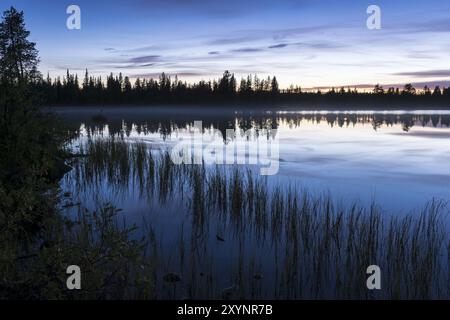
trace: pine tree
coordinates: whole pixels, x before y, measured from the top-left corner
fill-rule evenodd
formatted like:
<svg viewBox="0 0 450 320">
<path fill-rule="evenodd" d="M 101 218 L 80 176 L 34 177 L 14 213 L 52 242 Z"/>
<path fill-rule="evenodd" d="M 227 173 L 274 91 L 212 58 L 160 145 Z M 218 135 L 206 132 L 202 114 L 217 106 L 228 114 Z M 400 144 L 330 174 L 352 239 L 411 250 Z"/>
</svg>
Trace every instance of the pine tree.
<svg viewBox="0 0 450 320">
<path fill-rule="evenodd" d="M 37 49 L 35 47 L 35 43 L 31 42 L 27 39 L 30 33 L 25 27 L 23 12 L 18 12 L 15 8 L 11 7 L 10 9 L 5 11 L 3 15 L 3 19 L 0 25 L 0 77 L 5 81 L 9 83 L 20 83 L 35 79 L 39 77 L 37 69 L 37 65 L 39 61 Z"/>
<path fill-rule="evenodd" d="M 271 83 L 271 90 L 272 94 L 278 94 L 279 92 L 279 88 L 277 80 L 275 76 L 274 76 Z"/>
</svg>

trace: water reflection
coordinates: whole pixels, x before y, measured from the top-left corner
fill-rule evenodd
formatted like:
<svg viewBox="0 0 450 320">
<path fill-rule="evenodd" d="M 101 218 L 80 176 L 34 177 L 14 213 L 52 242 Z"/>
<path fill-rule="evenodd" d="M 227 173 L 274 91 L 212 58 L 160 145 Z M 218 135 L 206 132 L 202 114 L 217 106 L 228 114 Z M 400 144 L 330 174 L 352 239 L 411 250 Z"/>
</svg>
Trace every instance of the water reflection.
<svg viewBox="0 0 450 320">
<path fill-rule="evenodd" d="M 120 108 L 66 108 L 56 109 L 61 116 L 67 119 L 72 128 L 78 129 L 80 123 L 84 123 L 86 131 L 90 134 L 100 133 L 107 128 L 109 133 L 130 136 L 134 131 L 139 134 L 159 133 L 164 137 L 181 128 L 185 128 L 187 124 L 191 124 L 197 120 L 202 120 L 205 128 L 213 127 L 221 131 L 225 137 L 225 131 L 237 123 L 239 128 L 245 131 L 254 127 L 277 129 L 282 124 L 292 127 L 297 127 L 304 123 L 310 123 L 315 124 L 326 123 L 331 127 L 348 127 L 358 125 L 371 125 L 374 130 L 383 127 L 400 126 L 405 132 L 414 127 L 423 127 L 446 128 L 450 127 L 450 112 L 436 110 L 416 111 L 412 112 L 400 111 L 304 111 L 246 111 L 189 109 L 184 108 L 174 109 Z"/>
<path fill-rule="evenodd" d="M 448 275 L 447 260 L 442 258 L 446 254 L 448 237 L 444 227 L 446 204 L 432 201 L 420 211 L 406 217 L 386 217 L 375 203 L 366 208 L 357 202 L 337 204 L 330 194 L 313 195 L 297 185 L 276 184 L 240 166 L 223 167 L 215 166 L 174 165 L 168 153 L 152 149 L 145 141 L 128 143 L 120 138 L 96 139 L 81 143 L 81 150 L 90 155 L 73 163 L 74 169 L 63 179 L 62 188 L 75 196 L 83 206 L 94 206 L 98 203 L 113 202 L 124 210 L 127 224 L 137 223 L 141 227 L 139 236 L 147 236 L 151 244 L 147 253 L 152 259 L 158 297 L 183 298 L 322 298 L 445 297 L 448 291 L 439 284 L 446 283 Z M 375 262 L 384 269 L 383 282 L 395 284 L 387 291 L 369 294 L 365 287 L 365 267 Z M 170 283 L 167 278 L 180 280 L 180 287 Z M 75 214 L 78 208 L 68 209 L 68 214 Z M 423 270 L 429 270 L 427 278 L 422 276 Z"/>
<path fill-rule="evenodd" d="M 434 198 L 450 200 L 450 187 L 447 183 L 450 178 L 450 143 L 446 142 L 450 134 L 450 112 L 436 110 L 407 112 L 403 111 L 370 112 L 366 111 L 279 111 L 275 112 L 190 109 L 181 108 L 177 109 L 116 108 L 102 109 L 77 108 L 63 109 L 62 116 L 85 137 L 116 136 L 131 140 L 143 140 L 155 147 L 162 148 L 171 147 L 197 119 L 203 121 L 204 135 L 206 141 L 210 140 L 211 128 L 220 130 L 225 138 L 227 129 L 251 130 L 256 131 L 266 128 L 278 129 L 277 137 L 279 141 L 280 167 L 276 179 L 296 181 L 314 190 L 328 190 L 343 201 L 358 199 L 367 204 L 374 199 L 390 210 L 404 212 Z M 245 137 L 237 136 L 235 143 L 237 148 L 245 148 Z"/>
<path fill-rule="evenodd" d="M 446 139 L 450 132 L 450 114 L 443 113 L 283 112 L 235 112 L 173 111 L 157 112 L 135 108 L 130 110 L 121 109 L 103 110 L 102 117 L 95 116 L 100 110 L 69 110 L 62 113 L 81 134 L 73 145 L 88 157 L 78 159 L 72 164 L 74 168 L 62 181 L 62 187 L 75 197 L 74 202 L 93 207 L 100 203 L 111 202 L 123 210 L 127 223 L 135 223 L 141 227 L 140 235 L 147 235 L 151 242 L 149 254 L 155 267 L 154 281 L 159 297 L 170 298 L 317 298 L 448 297 L 448 269 L 447 252 L 448 236 L 448 217 L 444 214 L 448 209 L 443 202 L 432 201 L 422 210 L 425 203 L 433 198 L 450 200 L 450 188 L 447 182 L 450 177 L 450 145 Z M 213 127 L 223 132 L 227 129 L 257 130 L 276 127 L 280 146 L 280 173 L 273 177 L 262 177 L 250 166 L 208 166 L 174 165 L 166 153 L 196 120 L 202 120 L 206 138 Z M 388 290 L 370 294 L 365 287 L 365 267 L 375 262 L 384 270 L 383 283 L 392 283 Z M 180 275 L 180 284 L 169 283 L 163 279 L 169 274 Z M 240 145 L 248 138 L 238 135 L 234 140 L 220 142 Z M 268 139 L 255 133 L 250 139 Z M 78 207 L 68 208 L 68 214 L 74 214 Z"/>
</svg>

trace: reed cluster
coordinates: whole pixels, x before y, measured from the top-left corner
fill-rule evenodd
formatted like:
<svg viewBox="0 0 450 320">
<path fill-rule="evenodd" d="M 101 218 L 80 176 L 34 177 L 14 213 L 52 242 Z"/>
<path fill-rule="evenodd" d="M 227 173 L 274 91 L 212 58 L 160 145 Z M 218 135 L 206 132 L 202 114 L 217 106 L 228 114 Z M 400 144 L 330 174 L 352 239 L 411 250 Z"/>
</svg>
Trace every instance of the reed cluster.
<svg viewBox="0 0 450 320">
<path fill-rule="evenodd" d="M 368 299 L 449 298 L 450 246 L 448 231 L 448 208 L 445 202 L 433 200 L 420 209 L 405 215 L 386 212 L 374 203 L 367 207 L 357 202 L 345 205 L 337 203 L 329 193 L 313 194 L 296 184 L 275 182 L 254 174 L 249 167 L 236 166 L 174 165 L 167 150 L 154 149 L 144 142 L 129 142 L 108 138 L 87 141 L 83 147 L 88 156 L 79 160 L 70 179 L 76 178 L 77 184 L 94 188 L 104 178 L 111 189 L 126 191 L 138 189 L 139 194 L 159 203 L 161 212 L 167 203 L 179 203 L 180 216 L 190 216 L 188 225 L 180 227 L 174 250 L 169 250 L 153 236 L 152 254 L 155 271 L 154 284 L 156 295 L 172 298 L 282 298 L 286 299 L 317 298 Z M 369 265 L 378 265 L 382 271 L 382 290 L 368 290 L 366 286 L 366 270 Z M 221 263 L 225 255 L 228 267 L 225 271 Z"/>
</svg>

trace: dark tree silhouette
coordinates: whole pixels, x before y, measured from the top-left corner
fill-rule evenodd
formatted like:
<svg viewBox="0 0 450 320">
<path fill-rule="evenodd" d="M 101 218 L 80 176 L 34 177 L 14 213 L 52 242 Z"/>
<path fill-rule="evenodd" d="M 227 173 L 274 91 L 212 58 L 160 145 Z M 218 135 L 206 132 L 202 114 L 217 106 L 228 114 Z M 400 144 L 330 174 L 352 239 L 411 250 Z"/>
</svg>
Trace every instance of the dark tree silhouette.
<svg viewBox="0 0 450 320">
<path fill-rule="evenodd" d="M 313 91 L 302 90 L 300 86 L 291 86 L 287 89 L 280 89 L 276 77 L 269 77 L 262 79 L 255 75 L 250 75 L 241 79 L 238 87 L 235 75 L 226 70 L 220 79 L 207 81 L 203 80 L 195 83 L 189 83 L 179 80 L 177 76 L 173 78 L 162 72 L 157 80 L 136 78 L 133 82 L 128 76 L 110 74 L 104 82 L 101 77 L 91 77 L 86 69 L 81 86 L 76 74 L 72 74 L 68 71 L 65 77 L 52 79 L 48 76 L 33 83 L 34 90 L 42 95 L 45 103 L 49 105 L 68 105 L 125 104 L 194 104 L 207 104 L 236 102 L 241 103 L 319 103 L 340 104 L 347 106 L 351 103 L 360 108 L 366 104 L 395 105 L 404 108 L 413 107 L 417 103 L 428 103 L 430 107 L 434 104 L 445 106 L 450 104 L 450 89 L 437 87 L 432 91 L 426 86 L 421 90 L 416 90 L 412 84 L 408 84 L 402 89 L 391 87 L 386 90 L 378 84 L 370 91 L 361 91 L 349 88 L 332 88 L 325 92 L 320 89 Z"/>
<path fill-rule="evenodd" d="M 279 92 L 279 87 L 276 77 L 274 76 L 271 82 L 271 90 L 272 94 L 278 94 Z"/>
<path fill-rule="evenodd" d="M 402 92 L 403 95 L 414 95 L 416 93 L 416 89 L 411 85 L 413 84 L 406 84 L 404 87 L 403 91 Z"/>
<path fill-rule="evenodd" d="M 11 7 L 10 9 L 4 12 L 2 21 L 0 24 L 0 73 L 2 81 L 11 83 L 20 82 L 27 80 L 36 80 L 40 75 L 36 68 L 39 61 L 38 54 L 35 44 L 27 39 L 30 33 L 25 27 L 23 12 L 18 12 L 15 8 Z"/>
<path fill-rule="evenodd" d="M 384 94 L 384 91 L 383 87 L 378 84 L 374 87 L 373 93 L 374 91 L 374 94 L 379 94 L 377 95 Z"/>
<path fill-rule="evenodd" d="M 433 96 L 441 96 L 442 93 L 440 87 L 438 86 L 436 86 L 433 92 Z"/>
</svg>

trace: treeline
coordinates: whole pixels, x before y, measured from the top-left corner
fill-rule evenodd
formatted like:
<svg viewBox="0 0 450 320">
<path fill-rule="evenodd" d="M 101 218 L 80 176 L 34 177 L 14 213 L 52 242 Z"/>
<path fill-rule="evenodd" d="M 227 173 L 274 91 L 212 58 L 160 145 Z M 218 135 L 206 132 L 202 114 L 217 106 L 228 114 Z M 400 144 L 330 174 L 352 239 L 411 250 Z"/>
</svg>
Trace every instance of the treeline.
<svg viewBox="0 0 450 320">
<path fill-rule="evenodd" d="M 450 104 L 450 87 L 444 88 L 436 87 L 431 89 L 426 86 L 419 90 L 407 83 L 402 89 L 391 87 L 386 89 L 377 84 L 371 91 L 359 91 L 355 88 L 332 88 L 326 91 L 305 91 L 299 86 L 281 90 L 275 76 L 262 79 L 255 75 L 250 75 L 238 81 L 232 73 L 226 70 L 221 78 L 211 81 L 200 81 L 192 84 L 179 80 L 177 76 L 171 77 L 163 73 L 156 79 L 145 79 L 137 78 L 132 82 L 128 76 L 110 74 L 106 78 L 90 76 L 87 69 L 82 79 L 67 70 L 66 76 L 52 79 L 48 74 L 45 79 L 39 78 L 33 82 L 36 93 L 40 95 L 43 103 L 47 105 L 79 105 L 124 104 L 205 103 L 252 102 L 275 102 L 288 103 L 292 102 L 355 103 L 427 103 Z"/>
</svg>

